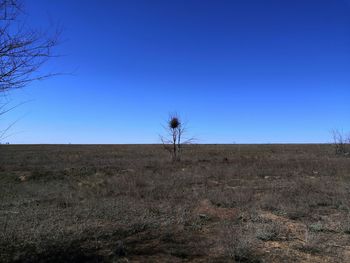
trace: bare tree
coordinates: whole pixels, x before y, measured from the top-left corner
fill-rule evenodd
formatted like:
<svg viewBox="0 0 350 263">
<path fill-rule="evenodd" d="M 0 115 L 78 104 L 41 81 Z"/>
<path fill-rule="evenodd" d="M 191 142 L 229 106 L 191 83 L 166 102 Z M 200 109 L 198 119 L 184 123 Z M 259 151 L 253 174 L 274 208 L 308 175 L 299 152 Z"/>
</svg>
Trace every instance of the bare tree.
<svg viewBox="0 0 350 263">
<path fill-rule="evenodd" d="M 340 155 L 347 156 L 350 154 L 350 137 L 345 135 L 343 131 L 339 131 L 338 129 L 334 129 L 332 132 L 333 138 L 333 143 L 335 147 L 335 151 L 336 155 Z"/>
<path fill-rule="evenodd" d="M 0 0 L 0 96 L 3 101 L 8 92 L 12 90 L 24 87 L 34 80 L 41 80 L 57 74 L 51 73 L 42 73 L 40 70 L 47 60 L 55 56 L 52 51 L 58 43 L 60 33 L 58 29 L 52 34 L 31 28 L 22 20 L 24 12 L 21 0 Z M 0 103 L 0 116 L 9 111 L 13 107 L 8 107 L 7 101 Z M 1 134 L 5 131 L 0 131 Z"/>
<path fill-rule="evenodd" d="M 54 56 L 51 50 L 57 45 L 60 33 L 56 30 L 53 35 L 48 36 L 48 34 L 28 27 L 21 21 L 22 5 L 18 0 L 0 0 L 0 92 L 4 92 L 18 88 L 22 88 L 34 80 L 40 80 L 53 75 L 52 73 L 42 74 L 38 71 L 44 63 L 50 58 Z"/>
<path fill-rule="evenodd" d="M 184 144 L 188 144 L 192 142 L 193 142 L 194 138 L 186 138 L 185 135 L 187 131 L 186 126 L 182 122 L 180 118 L 177 114 L 170 114 L 166 126 L 164 126 L 164 128 L 167 134 L 164 136 L 160 136 L 162 142 L 165 149 L 171 153 L 172 159 L 174 161 L 180 161 L 181 157 L 182 149 L 182 145 Z"/>
</svg>

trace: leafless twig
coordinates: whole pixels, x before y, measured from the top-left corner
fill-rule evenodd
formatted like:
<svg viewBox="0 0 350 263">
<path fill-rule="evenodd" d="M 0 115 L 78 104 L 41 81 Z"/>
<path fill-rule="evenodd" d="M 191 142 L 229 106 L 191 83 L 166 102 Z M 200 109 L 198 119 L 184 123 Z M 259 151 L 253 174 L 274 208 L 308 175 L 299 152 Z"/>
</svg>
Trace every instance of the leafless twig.
<svg viewBox="0 0 350 263">
<path fill-rule="evenodd" d="M 28 27 L 28 24 L 22 21 L 22 16 L 24 12 L 23 6 L 21 0 L 0 0 L 0 94 L 5 96 L 9 91 L 24 87 L 33 81 L 38 80 L 42 80 L 59 74 L 61 73 L 42 73 L 41 68 L 49 59 L 57 56 L 52 50 L 58 45 L 61 33 L 60 28 L 51 34 Z M 12 110 L 22 104 L 15 105 L 11 107 L 7 102 L 0 105 L 0 116 Z M 9 129 L 15 122 L 7 128 L 0 132 L 0 140 Z"/>
<path fill-rule="evenodd" d="M 332 131 L 333 139 L 333 143 L 335 147 L 335 151 L 336 155 L 339 155 L 348 156 L 350 152 L 349 147 L 350 149 L 350 137 L 345 135 L 344 136 L 344 132 L 337 129 L 335 129 Z"/>
</svg>

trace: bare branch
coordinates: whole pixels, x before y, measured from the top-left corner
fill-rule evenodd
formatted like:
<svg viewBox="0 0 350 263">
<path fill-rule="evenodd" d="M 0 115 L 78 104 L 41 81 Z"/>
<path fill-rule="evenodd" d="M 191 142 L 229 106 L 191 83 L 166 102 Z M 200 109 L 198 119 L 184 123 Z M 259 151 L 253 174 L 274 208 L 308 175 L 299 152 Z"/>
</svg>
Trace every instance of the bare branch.
<svg viewBox="0 0 350 263">
<path fill-rule="evenodd" d="M 344 132 L 337 129 L 334 129 L 332 132 L 333 139 L 333 143 L 335 147 L 335 151 L 336 155 L 338 155 L 349 156 L 350 152 L 350 136 L 348 136 L 344 135 Z"/>
<path fill-rule="evenodd" d="M 22 6 L 18 0 L 0 0 L 0 92 L 3 92 L 24 87 L 34 80 L 41 80 L 58 74 L 42 74 L 39 70 L 50 58 L 58 56 L 53 53 L 53 49 L 59 42 L 61 32 L 58 30 L 52 35 L 28 28 L 25 24 L 21 25 L 19 17 L 22 11 Z"/>
<path fill-rule="evenodd" d="M 23 7 L 21 0 L 0 0 L 0 94 L 5 95 L 10 91 L 24 87 L 33 81 L 42 80 L 54 76 L 62 74 L 58 73 L 44 73 L 40 71 L 42 67 L 50 58 L 57 57 L 57 55 L 53 53 L 53 49 L 58 45 L 62 30 L 58 29 L 51 34 L 47 31 L 42 31 L 34 29 L 28 27 L 28 23 L 25 23 L 22 16 L 24 14 Z M 0 107 L 0 116 L 23 104 L 23 103 L 11 107 L 5 102 Z M 3 139 L 5 134 L 17 121 L 15 121 L 8 127 L 0 132 L 0 139 Z"/>
</svg>

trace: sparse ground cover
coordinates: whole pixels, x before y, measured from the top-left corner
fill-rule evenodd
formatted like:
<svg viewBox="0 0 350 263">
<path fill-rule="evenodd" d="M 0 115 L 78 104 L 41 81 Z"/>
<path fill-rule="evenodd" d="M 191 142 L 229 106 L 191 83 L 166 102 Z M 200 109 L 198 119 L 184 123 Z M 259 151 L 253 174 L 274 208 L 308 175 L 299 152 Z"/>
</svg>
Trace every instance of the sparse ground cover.
<svg viewBox="0 0 350 263">
<path fill-rule="evenodd" d="M 167 153 L 158 145 L 0 145 L 0 262 L 7 262 L 329 262 L 350 262 L 350 158 L 336 157 L 332 145 L 186 145 L 182 162 L 172 163 Z"/>
</svg>

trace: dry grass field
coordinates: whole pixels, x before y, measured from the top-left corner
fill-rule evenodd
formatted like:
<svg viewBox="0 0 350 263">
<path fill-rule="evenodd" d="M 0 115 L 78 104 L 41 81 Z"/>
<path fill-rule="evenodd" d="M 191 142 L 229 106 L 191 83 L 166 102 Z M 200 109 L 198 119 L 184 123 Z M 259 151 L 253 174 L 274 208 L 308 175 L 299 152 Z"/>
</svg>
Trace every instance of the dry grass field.
<svg viewBox="0 0 350 263">
<path fill-rule="evenodd" d="M 190 145 L 185 148 L 182 162 L 172 163 L 167 153 L 158 145 L 0 145 L 0 262 L 333 262 L 350 262 L 350 158 L 336 157 L 332 145 Z"/>
</svg>

